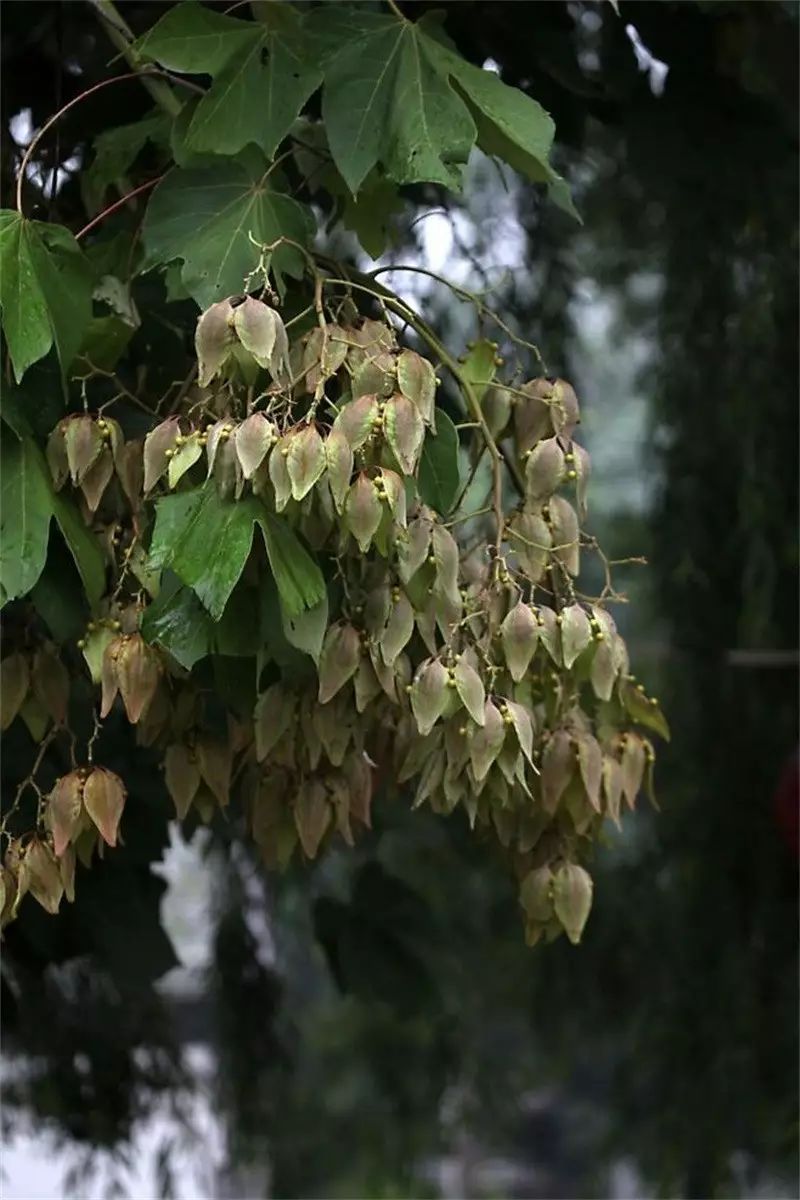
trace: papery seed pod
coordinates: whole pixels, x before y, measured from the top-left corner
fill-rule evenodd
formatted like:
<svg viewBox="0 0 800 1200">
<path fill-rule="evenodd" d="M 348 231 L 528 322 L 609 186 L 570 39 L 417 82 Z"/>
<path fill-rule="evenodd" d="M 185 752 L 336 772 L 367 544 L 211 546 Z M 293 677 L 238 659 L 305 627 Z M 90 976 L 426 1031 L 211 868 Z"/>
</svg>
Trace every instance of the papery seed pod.
<svg viewBox="0 0 800 1200">
<path fill-rule="evenodd" d="M 171 489 L 175 488 L 177 484 L 190 468 L 202 457 L 204 444 L 199 431 L 195 430 L 185 438 L 169 460 L 168 469 L 168 484 Z"/>
<path fill-rule="evenodd" d="M 400 593 L 391 603 L 391 607 L 385 629 L 380 639 L 380 647 L 383 660 L 388 666 L 392 665 L 397 657 L 409 642 L 413 633 L 415 620 L 413 609 L 405 593 Z"/>
<path fill-rule="evenodd" d="M 133 725 L 138 722 L 152 700 L 157 688 L 161 673 L 161 664 L 157 651 L 145 642 L 139 633 L 123 636 L 114 660 L 116 669 L 116 682 L 129 720 Z M 108 655 L 113 647 L 109 647 Z"/>
<path fill-rule="evenodd" d="M 244 479 L 236 452 L 235 442 L 228 438 L 221 441 L 214 458 L 213 471 L 213 478 L 220 497 L 224 499 L 237 498 L 241 495 L 244 485 Z"/>
<path fill-rule="evenodd" d="M 380 524 L 383 514 L 383 509 L 372 482 L 366 474 L 362 472 L 357 476 L 346 497 L 344 507 L 345 527 L 353 534 L 362 552 L 367 551 Z"/>
<path fill-rule="evenodd" d="M 591 909 L 593 887 L 591 878 L 583 868 L 573 863 L 564 863 L 554 872 L 553 897 L 555 912 L 570 941 L 575 945 L 579 942 Z"/>
<path fill-rule="evenodd" d="M 202 388 L 207 387 L 217 374 L 231 354 L 237 340 L 233 328 L 234 312 L 229 297 L 212 305 L 202 313 L 198 320 L 195 335 L 195 346 L 198 363 L 198 385 Z"/>
<path fill-rule="evenodd" d="M 345 623 L 340 623 L 330 627 L 326 634 L 320 658 L 319 671 L 319 703 L 324 704 L 331 700 L 357 671 L 360 655 L 360 641 L 358 633 L 353 626 Z"/>
<path fill-rule="evenodd" d="M 530 504 L 534 505 L 549 499 L 557 489 L 565 474 L 565 464 L 564 453 L 556 437 L 542 440 L 527 455 L 525 470 L 526 490 L 526 501 Z"/>
<path fill-rule="evenodd" d="M 592 638 L 592 631 L 588 616 L 583 608 L 575 602 L 561 610 L 561 638 L 563 661 L 566 668 L 570 670 L 575 661 L 591 642 Z"/>
<path fill-rule="evenodd" d="M 65 427 L 65 446 L 71 481 L 74 486 L 80 486 L 88 472 L 102 452 L 104 445 L 102 437 L 95 421 L 86 414 L 69 418 Z"/>
<path fill-rule="evenodd" d="M 519 390 L 525 396 L 517 398 L 514 408 L 514 422 L 518 453 L 522 456 L 541 439 L 549 436 L 553 431 L 550 403 L 554 392 L 553 384 L 547 379 L 539 378 L 522 385 Z"/>
<path fill-rule="evenodd" d="M 434 427 L 436 377 L 432 364 L 414 351 L 404 349 L 397 358 L 397 378 L 399 390 L 415 405 L 424 422 L 429 426 Z"/>
<path fill-rule="evenodd" d="M 474 722 L 480 727 L 484 721 L 485 690 L 482 679 L 475 668 L 468 660 L 466 655 L 461 655 L 455 665 L 452 676 L 455 687 L 455 691 Z"/>
<path fill-rule="evenodd" d="M 52 834 L 55 854 L 60 858 L 66 848 L 75 838 L 80 831 L 83 808 L 84 775 L 82 771 L 73 771 L 57 780 L 48 797 L 46 813 L 47 824 Z"/>
<path fill-rule="evenodd" d="M 578 760 L 581 778 L 590 804 L 597 813 L 601 811 L 600 793 L 602 778 L 602 752 L 596 739 L 589 732 L 583 732 L 578 735 Z"/>
<path fill-rule="evenodd" d="M 69 418 L 63 418 L 56 426 L 49 435 L 46 447 L 46 457 L 56 491 L 60 490 L 69 477 L 70 473 L 65 440 L 65 433 Z"/>
<path fill-rule="evenodd" d="M 143 487 L 143 443 L 137 440 L 132 440 L 124 443 L 115 458 L 116 471 L 123 491 L 134 513 L 138 510 L 141 503 Z"/>
<path fill-rule="evenodd" d="M 483 725 L 474 731 L 469 740 L 469 755 L 475 779 L 479 782 L 485 779 L 502 748 L 506 735 L 506 726 L 499 710 L 491 700 L 487 699 L 484 704 Z"/>
<path fill-rule="evenodd" d="M 620 806 L 622 794 L 622 771 L 620 763 L 614 758 L 609 755 L 604 755 L 602 769 L 603 789 L 606 803 L 605 805 L 607 813 L 619 829 L 620 825 Z"/>
<path fill-rule="evenodd" d="M 577 577 L 580 568 L 579 527 L 577 515 L 572 506 L 562 496 L 553 496 L 549 503 L 550 519 L 550 528 L 553 541 L 553 554 L 559 559 L 570 574 Z"/>
<path fill-rule="evenodd" d="M 29 690 L 30 682 L 30 670 L 28 660 L 22 655 L 15 652 L 5 657 L 0 663 L 0 729 L 5 732 L 21 709 Z"/>
<path fill-rule="evenodd" d="M 230 796 L 230 786 L 232 766 L 232 751 L 228 742 L 204 734 L 196 740 L 196 754 L 201 777 L 221 807 L 227 806 Z"/>
<path fill-rule="evenodd" d="M 285 460 L 291 484 L 293 498 L 298 501 L 303 499 L 323 474 L 326 466 L 325 450 L 323 440 L 313 424 L 306 424 L 295 430 L 288 443 L 289 454 Z"/>
<path fill-rule="evenodd" d="M 233 328 L 240 343 L 264 370 L 270 367 L 276 339 L 277 324 L 280 319 L 274 309 L 260 301 L 248 296 L 243 302 L 235 306 L 233 316 Z"/>
<path fill-rule="evenodd" d="M 59 861 L 59 873 L 65 897 L 69 903 L 73 903 L 75 898 L 74 883 L 77 858 L 74 847 L 70 845 L 65 850 Z"/>
<path fill-rule="evenodd" d="M 489 387 L 481 400 L 481 407 L 490 432 L 495 439 L 502 437 L 510 419 L 512 409 L 511 396 L 509 392 L 503 388 L 497 387 Z"/>
<path fill-rule="evenodd" d="M 576 496 L 578 513 L 581 519 L 586 518 L 587 508 L 587 496 L 590 473 L 590 456 L 584 448 L 576 443 L 572 443 L 572 451 L 574 455 L 574 467 L 576 474 Z"/>
<path fill-rule="evenodd" d="M 415 404 L 401 393 L 395 393 L 386 404 L 383 419 L 383 426 L 386 438 L 393 453 L 404 474 L 411 475 L 415 470 L 424 439 L 424 427 L 423 420 Z"/>
<path fill-rule="evenodd" d="M 521 568 L 530 582 L 537 583 L 541 580 L 546 570 L 550 548 L 553 543 L 551 531 L 541 515 L 537 512 L 523 512 L 516 515 L 507 526 L 510 542 Z"/>
<path fill-rule="evenodd" d="M 171 455 L 167 454 L 175 449 L 175 443 L 180 431 L 179 423 L 177 417 L 171 417 L 154 428 L 145 438 L 143 454 L 144 474 L 144 491 L 146 495 L 167 471 Z"/>
<path fill-rule="evenodd" d="M 175 806 L 177 818 L 182 821 L 187 814 L 200 783 L 200 771 L 196 754 L 182 743 L 176 743 L 169 746 L 164 754 L 165 783 Z"/>
<path fill-rule="evenodd" d="M 114 773 L 104 768 L 94 768 L 88 776 L 83 788 L 83 801 L 86 811 L 105 842 L 110 846 L 116 846 L 119 823 L 123 812 L 126 796 L 126 791 L 122 780 Z"/>
<path fill-rule="evenodd" d="M 237 427 L 234 435 L 236 452 L 244 478 L 250 480 L 264 461 L 277 437 L 277 432 L 274 425 L 263 413 L 255 412 Z"/>
<path fill-rule="evenodd" d="M 390 353 L 382 352 L 371 357 L 354 371 L 351 384 L 353 397 L 359 397 L 365 394 L 373 394 L 383 399 L 389 398 L 396 389 L 396 369 L 394 356 Z"/>
<path fill-rule="evenodd" d="M 31 685 L 34 694 L 56 725 L 62 725 L 66 719 L 69 696 L 69 675 L 61 660 L 50 647 L 39 647 L 34 656 L 31 678 Z"/>
<path fill-rule="evenodd" d="M 418 517 L 409 524 L 405 537 L 398 544 L 398 572 L 403 582 L 408 583 L 423 564 L 428 556 L 433 526 L 430 521 L 422 517 Z"/>
<path fill-rule="evenodd" d="M 411 686 L 410 696 L 412 709 L 420 734 L 424 736 L 429 733 L 444 711 L 449 700 L 448 673 L 442 663 L 435 659 L 428 659 L 421 665 Z"/>
<path fill-rule="evenodd" d="M 546 922 L 552 919 L 555 911 L 553 897 L 554 877 L 548 864 L 529 871 L 520 884 L 520 903 L 529 918 L 534 921 Z"/>
<path fill-rule="evenodd" d="M 259 696 L 254 711 L 254 724 L 256 756 L 259 763 L 267 758 L 273 749 L 294 722 L 297 705 L 297 696 L 291 692 L 283 684 L 275 683 Z"/>
<path fill-rule="evenodd" d="M 533 726 L 531 716 L 527 709 L 522 705 L 508 699 L 505 704 L 510 723 L 516 735 L 521 751 L 528 762 L 533 762 Z M 520 765 L 520 770 L 518 776 L 524 782 L 524 771 Z"/>
<path fill-rule="evenodd" d="M 303 851 L 310 860 L 315 857 L 321 842 L 331 823 L 333 815 L 326 790 L 319 781 L 311 780 L 302 783 L 295 798 L 294 813 L 296 827 Z"/>
<path fill-rule="evenodd" d="M 569 734 L 564 730 L 556 730 L 546 743 L 542 757 L 541 781 L 542 787 L 542 803 L 547 812 L 552 813 L 556 810 L 563 794 L 574 774 L 576 763 L 576 757 Z"/>
<path fill-rule="evenodd" d="M 287 466 L 287 460 L 291 443 L 292 433 L 279 440 L 269 457 L 269 475 L 274 491 L 276 511 L 281 513 L 291 499 L 292 485 Z"/>
<path fill-rule="evenodd" d="M 90 468 L 84 475 L 80 487 L 90 513 L 94 514 L 97 509 L 114 472 L 114 466 L 112 454 L 108 446 L 104 446 L 99 456 Z"/>
<path fill-rule="evenodd" d="M 366 394 L 343 405 L 336 416 L 333 426 L 333 431 L 339 431 L 347 440 L 353 451 L 360 449 L 378 426 L 380 414 L 378 397 L 374 394 Z"/>
<path fill-rule="evenodd" d="M 207 478 L 210 478 L 214 468 L 218 448 L 234 434 L 236 427 L 236 423 L 229 415 L 221 418 L 206 428 L 205 433 L 206 442 Z"/>
<path fill-rule="evenodd" d="M 551 418 L 556 434 L 567 440 L 572 438 L 574 430 L 580 419 L 579 403 L 575 392 L 571 384 L 564 380 L 558 379 L 554 381 L 551 403 Z"/>
<path fill-rule="evenodd" d="M 50 847 L 38 837 L 34 837 L 28 845 L 21 860 L 18 884 L 20 894 L 29 891 L 41 906 L 51 915 L 55 915 L 58 911 L 63 892 L 63 886 L 57 861 Z"/>
<path fill-rule="evenodd" d="M 644 744 L 639 735 L 629 731 L 626 735 L 621 759 L 622 789 L 626 802 L 630 810 L 634 810 L 637 796 L 641 787 L 644 774 L 646 758 Z"/>
<path fill-rule="evenodd" d="M 341 428 L 333 427 L 325 441 L 325 454 L 328 484 L 337 513 L 342 512 L 352 476 L 354 461 L 353 449 Z"/>
<path fill-rule="evenodd" d="M 381 468 L 377 481 L 383 485 L 378 494 L 384 493 L 381 498 L 386 500 L 393 518 L 398 526 L 405 528 L 407 520 L 407 506 L 405 486 L 401 477 L 389 469 Z"/>
<path fill-rule="evenodd" d="M 348 342 L 346 336 L 339 326 L 332 324 L 324 327 L 315 326 L 305 338 L 303 356 L 303 364 L 306 385 L 310 392 L 315 392 L 325 380 L 335 374 L 343 364 L 348 352 Z"/>
<path fill-rule="evenodd" d="M 519 600 L 505 617 L 500 626 L 500 634 L 505 660 L 512 678 L 516 683 L 525 676 L 539 640 L 539 624 L 530 606 Z"/>
</svg>

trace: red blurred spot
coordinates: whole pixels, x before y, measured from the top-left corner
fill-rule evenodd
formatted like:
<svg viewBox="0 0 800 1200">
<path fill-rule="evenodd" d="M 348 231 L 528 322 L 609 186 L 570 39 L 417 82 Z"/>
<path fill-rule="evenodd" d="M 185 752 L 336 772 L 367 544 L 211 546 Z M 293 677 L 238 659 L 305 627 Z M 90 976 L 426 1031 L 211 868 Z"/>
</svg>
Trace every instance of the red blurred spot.
<svg viewBox="0 0 800 1200">
<path fill-rule="evenodd" d="M 774 812 L 777 826 L 790 851 L 796 858 L 800 858 L 800 750 L 797 750 L 790 758 L 783 771 L 774 795 Z"/>
</svg>

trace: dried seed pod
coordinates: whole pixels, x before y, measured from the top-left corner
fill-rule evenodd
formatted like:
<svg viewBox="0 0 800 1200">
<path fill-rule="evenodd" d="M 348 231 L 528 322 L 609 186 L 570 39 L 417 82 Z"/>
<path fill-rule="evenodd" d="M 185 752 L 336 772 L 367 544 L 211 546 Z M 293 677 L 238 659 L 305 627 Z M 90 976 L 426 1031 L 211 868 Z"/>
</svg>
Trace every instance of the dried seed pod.
<svg viewBox="0 0 800 1200">
<path fill-rule="evenodd" d="M 236 336 L 233 329 L 234 313 L 229 297 L 212 305 L 199 316 L 195 334 L 195 347 L 198 363 L 198 385 L 202 388 L 207 387 L 218 373 L 231 354 L 236 342 Z"/>
<path fill-rule="evenodd" d="M 105 842 L 112 847 L 116 845 L 119 824 L 125 804 L 126 792 L 123 782 L 116 774 L 104 768 L 94 768 L 89 774 L 83 788 L 83 801 L 86 811 Z"/>
<path fill-rule="evenodd" d="M 0 662 L 0 729 L 5 732 L 19 712 L 28 693 L 30 684 L 30 670 L 28 660 L 20 653 L 11 653 Z"/>
<path fill-rule="evenodd" d="M 61 857 L 68 845 L 74 841 L 82 826 L 83 798 L 85 775 L 83 771 L 73 771 L 57 780 L 48 797 L 46 816 L 47 823 L 53 837 L 55 856 Z"/>
</svg>

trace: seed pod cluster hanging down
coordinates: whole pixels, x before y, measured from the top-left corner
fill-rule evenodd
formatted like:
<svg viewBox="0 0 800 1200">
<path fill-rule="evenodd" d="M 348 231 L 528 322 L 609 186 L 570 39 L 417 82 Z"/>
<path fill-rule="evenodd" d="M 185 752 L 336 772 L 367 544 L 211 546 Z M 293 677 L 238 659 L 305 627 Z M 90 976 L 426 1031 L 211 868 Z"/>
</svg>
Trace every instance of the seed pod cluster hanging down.
<svg viewBox="0 0 800 1200">
<path fill-rule="evenodd" d="M 64 419 L 51 435 L 47 456 L 55 486 L 79 491 L 86 522 L 106 530 L 110 586 L 80 644 L 105 719 L 118 703 L 142 742 L 163 754 L 165 783 L 180 819 L 192 809 L 207 821 L 228 804 L 241 805 L 267 864 L 281 866 L 295 853 L 313 859 L 339 837 L 351 846 L 379 804 L 406 801 L 446 816 L 460 811 L 477 835 L 500 844 L 518 880 L 527 941 L 580 936 L 591 906 L 592 883 L 584 865 L 605 819 L 617 823 L 651 777 L 654 751 L 645 731 L 668 733 L 658 704 L 630 674 L 627 650 L 603 595 L 589 598 L 578 589 L 582 557 L 595 544 L 582 533 L 590 459 L 573 437 L 581 415 L 574 389 L 564 380 L 538 378 L 516 387 L 494 381 L 482 399 L 484 418 L 459 436 L 437 402 L 438 377 L 429 359 L 399 343 L 390 321 L 360 317 L 349 299 L 324 312 L 291 346 L 279 312 L 253 297 L 230 297 L 202 313 L 197 328 L 198 383 L 141 440 L 127 440 L 116 420 L 87 412 Z M 14 894 L 24 885 L 51 910 L 67 887 L 59 873 L 65 857 L 124 836 L 124 784 L 103 767 L 79 768 L 57 782 L 46 805 L 46 829 L 6 856 L 6 883 Z M 253 628 L 254 711 L 230 709 L 224 729 L 213 715 L 175 622 L 186 621 L 211 655 L 241 638 L 231 607 L 243 586 L 273 605 L 264 638 Z M 458 483 L 485 453 L 487 434 L 500 488 L 522 490 L 512 511 L 484 505 L 475 513 L 443 510 L 439 477 L 446 445 Z M 58 668 L 18 655 L 4 659 L 4 726 L 13 720 L 38 678 L 46 678 L 53 720 L 62 712 Z"/>
</svg>

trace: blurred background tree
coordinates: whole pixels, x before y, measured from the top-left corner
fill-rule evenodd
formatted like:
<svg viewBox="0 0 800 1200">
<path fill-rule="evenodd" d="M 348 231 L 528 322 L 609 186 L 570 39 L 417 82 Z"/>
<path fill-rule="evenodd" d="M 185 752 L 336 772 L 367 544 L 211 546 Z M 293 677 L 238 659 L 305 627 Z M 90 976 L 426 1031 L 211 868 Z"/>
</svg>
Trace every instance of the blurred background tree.
<svg viewBox="0 0 800 1200">
<path fill-rule="evenodd" d="M 660 813 L 643 812 L 599 854 L 594 912 L 582 946 L 524 950 L 511 887 L 459 825 L 377 805 L 376 833 L 356 850 L 275 879 L 250 857 L 235 820 L 201 835 L 176 887 L 191 931 L 171 929 L 181 947 L 200 939 L 202 971 L 175 970 L 162 924 L 163 883 L 149 869 L 166 851 L 169 807 L 162 782 L 122 725 L 108 737 L 130 784 L 128 843 L 110 868 L 95 868 L 57 920 L 28 904 L 6 934 L 2 963 L 4 1048 L 19 1069 L 6 1073 L 4 1123 L 49 1132 L 84 1150 L 88 1172 L 102 1148 L 123 1168 L 133 1133 L 168 1102 L 173 1127 L 191 1136 L 188 1098 L 199 1083 L 187 1066 L 186 1045 L 199 1042 L 211 1048 L 210 1096 L 225 1135 L 220 1195 L 576 1195 L 791 1196 L 797 1191 L 797 50 L 796 3 L 714 2 L 586 4 L 463 1 L 445 4 L 448 30 L 464 55 L 535 95 L 555 117 L 560 160 L 585 223 L 579 228 L 520 182 L 476 160 L 469 206 L 430 187 L 408 190 L 409 210 L 388 263 L 417 262 L 491 290 L 494 307 L 543 349 L 550 369 L 576 381 L 595 467 L 594 526 L 612 556 L 645 553 L 651 565 L 624 573 L 637 619 L 622 630 L 671 719 L 674 741 L 659 761 Z M 3 189 L 8 197 L 21 142 L 58 107 L 106 74 L 111 54 L 89 4 L 7 4 L 3 40 Z M 117 87 L 80 106 L 41 150 L 41 212 L 81 224 L 80 177 L 92 136 L 145 113 L 146 95 Z M 422 307 L 457 350 L 474 330 L 448 295 L 396 273 L 391 283 Z M 168 363 L 177 350 L 164 295 L 147 294 L 150 318 L 128 353 Z M 159 1153 L 159 1190 L 184 1194 L 169 1165 L 180 1135 L 170 1133 Z M 118 8 L 134 30 L 150 25 L 164 5 L 123 2 Z M 12 787 L 27 750 L 6 739 L 3 787 Z M 194 875 L 205 880 L 205 902 L 191 890 Z"/>
</svg>

